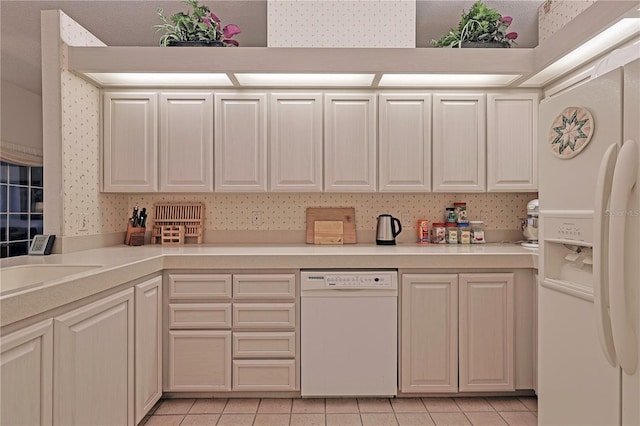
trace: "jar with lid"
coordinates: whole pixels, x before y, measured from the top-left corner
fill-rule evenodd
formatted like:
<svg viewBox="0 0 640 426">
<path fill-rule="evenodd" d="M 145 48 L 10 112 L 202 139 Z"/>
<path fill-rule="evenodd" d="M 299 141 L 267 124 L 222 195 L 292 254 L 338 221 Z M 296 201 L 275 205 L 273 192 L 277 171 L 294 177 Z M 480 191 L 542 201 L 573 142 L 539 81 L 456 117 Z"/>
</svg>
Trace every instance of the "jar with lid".
<svg viewBox="0 0 640 426">
<path fill-rule="evenodd" d="M 457 222 L 459 223 L 463 222 L 467 222 L 468 219 L 466 202 L 454 202 L 454 209 L 456 217 Z"/>
<path fill-rule="evenodd" d="M 459 242 L 461 244 L 470 244 L 471 242 L 471 237 L 472 235 L 470 226 L 468 222 L 459 222 L 458 224 Z"/>
<path fill-rule="evenodd" d="M 484 229 L 484 225 L 483 221 L 470 221 L 470 225 L 472 233 L 471 240 L 472 244 L 481 244 L 485 243 Z"/>
<path fill-rule="evenodd" d="M 431 242 L 434 244 L 446 244 L 446 228 L 444 222 L 437 222 L 439 223 L 433 222 L 431 230 Z"/>
<path fill-rule="evenodd" d="M 458 244 L 458 227 L 457 223 L 446 223 L 446 243 L 449 244 Z"/>
<path fill-rule="evenodd" d="M 447 207 L 445 210 L 445 222 L 449 223 L 453 223 L 457 222 L 456 214 L 455 212 L 455 208 L 453 207 Z"/>
</svg>

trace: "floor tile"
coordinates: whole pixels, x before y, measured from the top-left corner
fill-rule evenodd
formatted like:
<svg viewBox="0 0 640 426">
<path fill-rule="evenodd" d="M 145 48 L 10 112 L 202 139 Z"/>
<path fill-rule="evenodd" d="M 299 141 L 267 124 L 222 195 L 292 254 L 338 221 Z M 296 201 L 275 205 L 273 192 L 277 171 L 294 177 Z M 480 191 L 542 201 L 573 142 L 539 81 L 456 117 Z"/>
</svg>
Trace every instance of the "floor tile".
<svg viewBox="0 0 640 426">
<path fill-rule="evenodd" d="M 531 411 L 537 412 L 537 398 L 535 397 L 518 397 L 519 401 L 521 402 Z"/>
<path fill-rule="evenodd" d="M 326 413 L 344 413 L 358 414 L 359 410 L 357 400 L 354 398 L 328 398 L 325 400 L 326 408 Z"/>
<path fill-rule="evenodd" d="M 363 426 L 397 426 L 398 423 L 394 414 L 392 413 L 361 413 L 362 422 Z"/>
<path fill-rule="evenodd" d="M 425 412 L 426 413 L 396 413 L 396 417 L 400 426 L 420 426 L 435 425 L 429 414 Z"/>
<path fill-rule="evenodd" d="M 179 426 L 185 416 L 181 414 L 177 415 L 157 415 L 151 416 L 145 424 L 145 426 Z"/>
<path fill-rule="evenodd" d="M 346 413 L 326 413 L 326 426 L 361 426 L 362 424 L 360 414 Z"/>
<path fill-rule="evenodd" d="M 189 410 L 194 403 L 196 399 L 165 399 L 162 403 L 157 409 L 154 414 L 158 415 L 177 414 L 187 414 Z"/>
<path fill-rule="evenodd" d="M 451 398 L 422 398 L 422 400 L 427 409 L 431 413 L 448 413 L 459 412 L 461 411 L 455 401 Z"/>
<path fill-rule="evenodd" d="M 163 399 L 159 399 L 155 404 L 149 411 L 147 414 L 149 416 L 153 415 L 157 410 L 158 408 L 164 401 Z"/>
<path fill-rule="evenodd" d="M 471 424 L 463 413 L 443 412 L 435 412 L 430 414 L 436 426 L 466 426 Z"/>
<path fill-rule="evenodd" d="M 528 412 L 500 412 L 500 414 L 509 426 L 537 426 L 537 418 L 534 413 Z"/>
<path fill-rule="evenodd" d="M 325 414 L 308 414 L 292 413 L 290 420 L 290 426 L 325 426 Z"/>
<path fill-rule="evenodd" d="M 253 426 L 285 426 L 289 425 L 290 414 L 286 413 L 275 414 L 267 413 L 258 413 L 255 418 Z"/>
<path fill-rule="evenodd" d="M 304 414 L 325 414 L 325 404 L 324 399 L 294 399 L 291 413 Z"/>
<path fill-rule="evenodd" d="M 225 414 L 254 414 L 257 412 L 258 406 L 260 400 L 256 398 L 243 398 L 233 399 L 233 398 L 228 400 L 223 412 Z"/>
<path fill-rule="evenodd" d="M 189 414 L 184 417 L 184 419 L 180 425 L 181 426 L 210 426 L 215 425 L 218 420 L 220 416 L 219 414 Z"/>
<path fill-rule="evenodd" d="M 419 398 L 396 398 L 391 400 L 392 409 L 397 413 L 427 412 L 427 411 L 421 399 Z"/>
<path fill-rule="evenodd" d="M 195 404 L 190 408 L 189 414 L 218 414 L 222 413 L 225 406 L 227 402 L 227 399 L 221 399 L 203 398 L 201 399 L 196 399 Z"/>
<path fill-rule="evenodd" d="M 465 414 L 473 426 L 507 426 L 507 424 L 497 412 L 466 412 Z"/>
<path fill-rule="evenodd" d="M 254 414 L 222 414 L 219 419 L 217 426 L 252 426 L 255 416 Z"/>
<path fill-rule="evenodd" d="M 495 411 L 494 409 L 485 398 L 471 397 L 463 397 L 459 398 L 454 398 L 455 402 L 460 408 L 464 412 L 491 412 Z"/>
<path fill-rule="evenodd" d="M 292 399 L 288 398 L 265 398 L 261 400 L 258 409 L 258 413 L 284 413 L 289 414 L 291 411 L 292 403 Z"/>
<path fill-rule="evenodd" d="M 528 411 L 527 407 L 515 397 L 491 397 L 487 398 L 490 404 L 498 411 Z"/>
<path fill-rule="evenodd" d="M 358 398 L 358 404 L 360 413 L 393 413 L 392 407 L 388 399 L 380 398 Z"/>
</svg>

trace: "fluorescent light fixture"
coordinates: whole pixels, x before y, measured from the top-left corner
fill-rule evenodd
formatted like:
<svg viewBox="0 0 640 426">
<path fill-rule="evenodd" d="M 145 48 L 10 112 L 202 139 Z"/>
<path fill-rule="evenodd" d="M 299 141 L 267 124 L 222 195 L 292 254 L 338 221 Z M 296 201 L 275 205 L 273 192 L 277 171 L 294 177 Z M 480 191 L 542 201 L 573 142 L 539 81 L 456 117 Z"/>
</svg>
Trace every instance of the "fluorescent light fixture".
<svg viewBox="0 0 640 426">
<path fill-rule="evenodd" d="M 383 74 L 378 85 L 380 87 L 470 87 L 475 86 L 494 87 L 506 86 L 521 76 L 520 75 L 506 74 L 505 75 L 499 74 Z"/>
<path fill-rule="evenodd" d="M 241 86 L 274 86 L 281 87 L 285 86 L 298 87 L 329 87 L 354 86 L 367 87 L 371 86 L 375 74 L 353 74 L 289 73 L 236 73 L 235 76 Z"/>
<path fill-rule="evenodd" d="M 85 75 L 104 86 L 170 86 L 184 87 L 195 86 L 233 86 L 232 82 L 225 73 L 85 73 Z"/>
<path fill-rule="evenodd" d="M 592 59 L 621 41 L 640 32 L 640 18 L 624 18 L 615 24 L 586 42 L 553 63 L 521 84 L 521 86 L 533 86 L 538 87 L 584 63 Z"/>
</svg>

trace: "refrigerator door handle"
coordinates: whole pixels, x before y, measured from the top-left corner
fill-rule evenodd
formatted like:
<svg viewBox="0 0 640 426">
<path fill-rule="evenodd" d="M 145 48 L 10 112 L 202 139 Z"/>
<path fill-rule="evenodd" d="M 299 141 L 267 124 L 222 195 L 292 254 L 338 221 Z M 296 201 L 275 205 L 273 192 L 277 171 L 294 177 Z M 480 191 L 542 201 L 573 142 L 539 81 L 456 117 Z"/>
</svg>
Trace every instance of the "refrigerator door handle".
<svg viewBox="0 0 640 426">
<path fill-rule="evenodd" d="M 616 349 L 614 345 L 609 308 L 608 244 L 608 220 L 606 220 L 606 213 L 610 196 L 617 154 L 617 144 L 612 144 L 606 151 L 601 162 L 596 182 L 594 219 L 593 224 L 594 228 L 593 255 L 594 297 L 594 306 L 596 313 L 596 328 L 598 332 L 600 345 L 608 362 L 612 367 L 617 367 Z"/>
<path fill-rule="evenodd" d="M 640 182 L 636 182 L 638 174 L 639 150 L 638 145 L 635 141 L 629 140 L 623 144 L 619 154 L 613 177 L 609 218 L 609 288 L 611 323 L 617 357 L 619 363 L 625 373 L 631 375 L 635 373 L 638 361 L 637 338 L 634 331 L 627 311 L 625 289 L 625 231 L 628 202 L 634 185 L 640 185 Z M 638 261 L 630 259 L 626 261 Z"/>
</svg>

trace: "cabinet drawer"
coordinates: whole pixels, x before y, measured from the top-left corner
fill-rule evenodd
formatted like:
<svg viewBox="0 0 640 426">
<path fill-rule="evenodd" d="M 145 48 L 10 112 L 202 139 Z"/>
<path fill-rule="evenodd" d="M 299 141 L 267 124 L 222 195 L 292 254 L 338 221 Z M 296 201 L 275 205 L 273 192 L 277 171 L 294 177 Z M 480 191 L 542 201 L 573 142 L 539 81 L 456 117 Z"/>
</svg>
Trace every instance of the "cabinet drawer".
<svg viewBox="0 0 640 426">
<path fill-rule="evenodd" d="M 290 391 L 295 390 L 295 360 L 233 360 L 233 391 Z"/>
<path fill-rule="evenodd" d="M 238 329 L 245 328 L 264 328 L 291 329 L 295 328 L 295 303 L 271 304 L 233 303 L 233 327 Z"/>
<path fill-rule="evenodd" d="M 188 303 L 184 304 L 169 304 L 169 327 L 173 329 L 214 328 L 231 328 L 231 303 L 225 303 L 219 304 L 211 303 Z"/>
<path fill-rule="evenodd" d="M 236 299 L 295 299 L 295 274 L 243 274 L 233 276 L 233 297 Z"/>
<path fill-rule="evenodd" d="M 221 299 L 231 299 L 231 274 L 169 274 L 169 299 L 210 299 L 214 298 Z"/>
<path fill-rule="evenodd" d="M 295 332 L 272 333 L 264 332 L 237 332 L 233 334 L 233 354 L 234 358 L 295 358 Z"/>
</svg>

